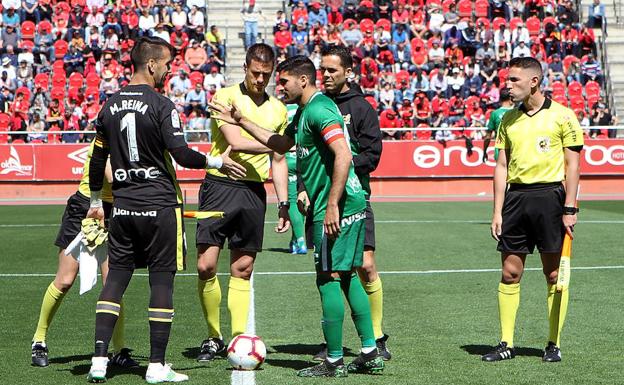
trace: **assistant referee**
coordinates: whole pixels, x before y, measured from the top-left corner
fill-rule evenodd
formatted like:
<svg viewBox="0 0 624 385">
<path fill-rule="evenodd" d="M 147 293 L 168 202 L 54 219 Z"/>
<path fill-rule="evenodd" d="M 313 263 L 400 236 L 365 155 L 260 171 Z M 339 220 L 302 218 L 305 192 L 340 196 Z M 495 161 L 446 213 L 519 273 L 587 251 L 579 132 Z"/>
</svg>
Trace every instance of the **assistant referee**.
<svg viewBox="0 0 624 385">
<path fill-rule="evenodd" d="M 566 231 L 571 232 L 577 220 L 575 202 L 580 172 L 579 168 L 580 152 L 583 146 L 583 132 L 573 111 L 545 97 L 540 90 L 543 75 L 540 63 L 532 57 L 513 58 L 509 63 L 510 71 L 506 86 L 509 90 L 513 101 L 520 105 L 505 114 L 501 123 L 495 147 L 500 150 L 494 174 L 494 209 L 491 230 L 492 235 L 498 242 L 497 250 L 501 252 L 502 275 L 498 291 L 499 310 L 502 336 L 499 345 L 491 352 L 481 357 L 485 361 L 499 361 L 515 357 L 513 335 L 520 294 L 520 283 L 527 254 L 532 254 L 536 245 L 540 254 L 548 289 L 547 296 L 550 329 L 548 341 L 542 360 L 548 362 L 562 361 L 559 346 L 560 334 L 568 305 L 568 290 L 556 293 L 556 285 L 563 238 Z"/>
</svg>

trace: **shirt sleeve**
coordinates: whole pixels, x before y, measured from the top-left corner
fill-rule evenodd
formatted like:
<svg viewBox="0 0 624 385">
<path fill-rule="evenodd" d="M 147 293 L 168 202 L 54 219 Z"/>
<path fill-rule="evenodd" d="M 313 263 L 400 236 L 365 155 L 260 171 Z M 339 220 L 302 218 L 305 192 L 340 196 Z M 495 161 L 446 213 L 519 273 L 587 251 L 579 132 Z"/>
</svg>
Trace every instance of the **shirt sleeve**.
<svg viewBox="0 0 624 385">
<path fill-rule="evenodd" d="M 319 134 L 327 145 L 339 139 L 345 139 L 344 130 L 344 123 L 342 117 L 328 106 L 320 105 L 315 108 L 314 111 L 310 111 L 309 115 L 312 121 L 310 126 L 312 130 Z"/>
<path fill-rule="evenodd" d="M 497 134 L 495 148 L 500 149 L 508 149 L 510 148 L 510 144 L 508 142 L 507 137 L 507 133 L 508 123 L 509 119 L 505 119 L 505 117 L 504 116 L 499 126 L 498 132 Z"/>
<path fill-rule="evenodd" d="M 562 120 L 560 124 L 562 139 L 563 147 L 568 147 L 583 146 L 584 142 L 582 129 L 578 120 L 574 113 L 569 109 L 566 108 L 565 113 L 562 117 Z"/>
<path fill-rule="evenodd" d="M 155 112 L 160 116 L 159 120 L 162 137 L 165 145 L 168 150 L 180 147 L 187 146 L 179 114 L 174 105 L 171 101 L 167 100 L 166 101 L 160 110 Z"/>
</svg>

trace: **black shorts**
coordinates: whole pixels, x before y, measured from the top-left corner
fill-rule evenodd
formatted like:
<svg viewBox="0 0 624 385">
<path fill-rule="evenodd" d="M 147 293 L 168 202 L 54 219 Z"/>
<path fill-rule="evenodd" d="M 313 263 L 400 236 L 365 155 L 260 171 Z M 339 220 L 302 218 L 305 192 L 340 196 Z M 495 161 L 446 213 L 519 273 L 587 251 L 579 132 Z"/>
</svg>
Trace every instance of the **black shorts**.
<svg viewBox="0 0 624 385">
<path fill-rule="evenodd" d="M 221 211 L 225 213 L 224 218 L 211 218 L 199 220 L 197 227 L 196 242 L 197 246 L 202 245 L 218 246 L 223 249 L 226 237 L 229 239 L 229 249 L 236 249 L 249 252 L 260 252 L 262 248 L 264 231 L 264 224 L 266 208 L 266 192 L 262 183 L 258 182 L 236 181 L 207 175 L 199 192 L 199 211 Z"/>
<path fill-rule="evenodd" d="M 186 245 L 182 215 L 182 208 L 178 206 L 152 210 L 131 210 L 114 207 L 109 227 L 109 268 L 116 270 L 131 270 L 148 267 L 150 271 L 168 271 L 185 270 Z"/>
<path fill-rule="evenodd" d="M 375 229 L 374 214 L 369 200 L 367 198 L 366 204 L 366 208 L 365 213 L 366 211 L 365 228 L 365 234 L 364 245 L 365 249 L 375 250 Z"/>
<path fill-rule="evenodd" d="M 55 245 L 63 249 L 67 247 L 81 231 L 81 223 L 83 219 L 85 219 L 90 206 L 90 199 L 81 193 L 77 192 L 69 197 L 63 214 L 60 228 L 55 241 Z M 107 202 L 103 202 L 103 206 L 105 213 L 105 218 L 109 218 L 111 210 L 111 204 Z"/>
<path fill-rule="evenodd" d="M 510 185 L 505 196 L 502 215 L 502 233 L 496 250 L 507 253 L 532 254 L 536 245 L 540 253 L 560 253 L 562 245 L 565 229 L 562 222 L 563 207 L 565 199 L 565 190 L 561 183 L 556 184 Z"/>
</svg>

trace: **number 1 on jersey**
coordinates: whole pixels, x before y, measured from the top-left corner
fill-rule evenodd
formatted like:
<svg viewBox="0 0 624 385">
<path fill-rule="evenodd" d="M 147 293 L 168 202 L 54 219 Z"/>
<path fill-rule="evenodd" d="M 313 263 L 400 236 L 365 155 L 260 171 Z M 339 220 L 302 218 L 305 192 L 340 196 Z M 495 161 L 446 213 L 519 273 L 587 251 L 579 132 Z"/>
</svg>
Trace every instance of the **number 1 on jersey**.
<svg viewBox="0 0 624 385">
<path fill-rule="evenodd" d="M 124 115 L 121 121 L 121 131 L 127 129 L 127 138 L 129 155 L 129 159 L 131 162 L 135 162 L 139 161 L 139 155 L 137 142 L 136 135 L 136 118 L 135 113 L 128 113 Z"/>
</svg>

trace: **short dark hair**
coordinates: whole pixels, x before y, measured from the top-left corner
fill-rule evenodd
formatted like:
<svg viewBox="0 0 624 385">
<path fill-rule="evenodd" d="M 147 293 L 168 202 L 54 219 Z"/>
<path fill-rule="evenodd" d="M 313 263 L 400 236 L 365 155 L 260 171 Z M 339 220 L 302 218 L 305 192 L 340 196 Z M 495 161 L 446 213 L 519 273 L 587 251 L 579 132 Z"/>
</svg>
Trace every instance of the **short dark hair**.
<svg viewBox="0 0 624 385">
<path fill-rule="evenodd" d="M 298 55 L 289 58 L 279 64 L 277 68 L 277 72 L 287 72 L 294 75 L 298 76 L 305 75 L 309 78 L 311 83 L 316 83 L 316 69 L 312 61 L 307 57 L 302 55 Z"/>
<path fill-rule="evenodd" d="M 135 71 L 145 65 L 151 59 L 158 60 L 162 58 L 164 50 L 168 50 L 172 58 L 175 57 L 176 50 L 170 43 L 159 37 L 148 37 L 144 36 L 136 40 L 130 55 L 132 64 L 134 67 Z"/>
<path fill-rule="evenodd" d="M 509 68 L 515 67 L 525 69 L 531 69 L 538 73 L 540 82 L 541 83 L 543 76 L 543 72 L 541 64 L 538 60 L 532 57 L 517 57 L 512 59 L 509 63 Z"/>
<path fill-rule="evenodd" d="M 268 63 L 275 64 L 275 55 L 274 51 L 272 47 L 266 44 L 262 43 L 258 43 L 251 46 L 247 51 L 245 61 L 246 65 L 249 66 L 253 60 L 263 63 Z"/>
<path fill-rule="evenodd" d="M 340 61 L 343 68 L 353 68 L 353 60 L 350 49 L 346 47 L 337 45 L 330 45 L 322 48 L 321 52 L 321 56 L 336 56 L 340 58 Z"/>
<path fill-rule="evenodd" d="M 509 101 L 511 100 L 511 96 L 510 92 L 508 88 L 502 88 L 500 92 L 499 99 L 501 102 L 504 101 Z"/>
</svg>

